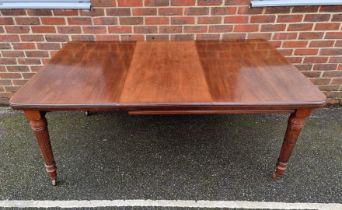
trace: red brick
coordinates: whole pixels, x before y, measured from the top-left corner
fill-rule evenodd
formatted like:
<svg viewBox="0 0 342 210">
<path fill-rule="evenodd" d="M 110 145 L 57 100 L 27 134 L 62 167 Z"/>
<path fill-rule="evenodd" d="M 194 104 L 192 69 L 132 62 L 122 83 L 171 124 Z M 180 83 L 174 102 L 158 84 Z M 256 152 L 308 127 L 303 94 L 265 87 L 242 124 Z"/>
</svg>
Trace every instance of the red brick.
<svg viewBox="0 0 342 210">
<path fill-rule="evenodd" d="M 321 49 L 320 51 L 320 55 L 342 55 L 342 48 L 328 48 L 324 49 Z"/>
<path fill-rule="evenodd" d="M 142 3 L 144 2 L 141 0 L 117 0 L 117 3 L 119 7 L 138 7 L 143 5 Z"/>
<path fill-rule="evenodd" d="M 341 77 L 342 79 L 342 71 L 338 70 L 334 71 L 328 71 L 323 73 L 323 77 Z"/>
<path fill-rule="evenodd" d="M 95 35 L 72 35 L 71 38 L 72 41 L 95 41 Z"/>
<path fill-rule="evenodd" d="M 45 37 L 46 41 L 51 42 L 65 42 L 69 41 L 69 39 L 68 35 L 64 35 L 58 34 L 60 35 L 45 35 Z"/>
<path fill-rule="evenodd" d="M 4 85 L 8 86 L 13 84 L 12 83 L 10 79 L 0 79 L 0 86 L 6 86 Z"/>
<path fill-rule="evenodd" d="M 66 9 L 55 9 L 57 10 L 53 10 L 54 17 L 55 16 L 64 16 L 62 17 L 69 16 L 77 16 L 78 14 L 78 10 Z M 103 1 L 110 2 L 109 0 L 105 0 Z M 91 0 L 93 1 L 95 0 Z"/>
<path fill-rule="evenodd" d="M 66 19 L 68 20 L 68 24 L 71 25 L 90 25 L 91 23 L 91 18 L 85 17 L 73 17 Z"/>
<path fill-rule="evenodd" d="M 95 25 L 117 25 L 118 23 L 117 17 L 96 17 L 98 18 L 94 18 L 93 21 Z"/>
<path fill-rule="evenodd" d="M 30 16 L 51 16 L 52 14 L 52 10 L 44 9 L 28 9 L 27 11 L 27 15 Z"/>
<path fill-rule="evenodd" d="M 342 78 L 336 78 L 332 80 L 331 85 L 342 85 Z"/>
<path fill-rule="evenodd" d="M 324 30 L 322 31 L 331 30 L 338 30 L 340 27 L 340 23 L 317 23 L 315 29 L 316 30 Z"/>
<path fill-rule="evenodd" d="M 198 17 L 198 24 L 218 24 L 222 22 L 222 17 L 218 16 L 214 16 L 206 17 L 200 16 L 202 17 Z"/>
<path fill-rule="evenodd" d="M 325 38 L 326 39 L 342 39 L 342 32 L 327 32 Z"/>
<path fill-rule="evenodd" d="M 61 47 L 59 43 L 37 43 L 37 48 L 43 50 L 59 50 Z"/>
<path fill-rule="evenodd" d="M 277 16 L 273 15 L 255 15 L 257 16 L 252 16 L 251 19 L 251 21 L 249 22 L 254 23 L 272 23 L 274 22 L 276 18 L 275 17 Z"/>
<path fill-rule="evenodd" d="M 15 20 L 17 25 L 39 25 L 40 23 L 40 21 L 38 17 L 16 17 Z M 0 21 L 1 23 L 1 18 Z"/>
<path fill-rule="evenodd" d="M 302 57 L 286 57 L 286 58 L 289 62 L 293 64 L 302 63 Z"/>
<path fill-rule="evenodd" d="M 171 17 L 171 24 L 178 25 L 190 24 L 194 24 L 195 22 L 195 18 L 193 17 L 186 17 L 182 16 L 184 17 Z"/>
<path fill-rule="evenodd" d="M 328 57 L 308 57 L 310 56 L 304 58 L 304 63 L 326 63 L 328 61 Z"/>
<path fill-rule="evenodd" d="M 284 24 L 265 24 L 267 25 L 262 25 L 261 27 L 261 31 L 263 32 L 278 31 L 284 31 L 286 27 L 286 25 Z"/>
<path fill-rule="evenodd" d="M 20 41 L 19 38 L 19 36 L 17 35 L 13 35 L 15 34 L 11 35 L 1 35 L 0 33 L 0 42 L 16 42 Z"/>
<path fill-rule="evenodd" d="M 295 67 L 299 70 L 301 71 L 306 70 L 311 70 L 312 68 L 312 64 L 295 64 Z"/>
<path fill-rule="evenodd" d="M 5 26 L 6 32 L 9 33 L 17 33 L 15 34 L 22 33 L 28 33 L 30 32 L 30 28 L 27 26 Z"/>
<path fill-rule="evenodd" d="M 0 49 L 11 49 L 11 47 L 10 43 L 0 43 Z M 15 44 L 14 42 L 13 44 Z"/>
<path fill-rule="evenodd" d="M 220 38 L 220 34 L 197 34 L 196 36 L 196 40 L 218 40 Z"/>
<path fill-rule="evenodd" d="M 17 62 L 15 58 L 0 58 L 0 64 L 9 65 L 13 64 L 17 64 Z"/>
<path fill-rule="evenodd" d="M 159 29 L 159 33 L 181 33 L 182 31 L 182 26 L 160 26 Z M 187 27 L 186 25 L 185 27 Z"/>
<path fill-rule="evenodd" d="M 234 28 L 234 32 L 251 32 L 258 31 L 258 25 L 248 24 L 244 24 L 239 25 L 235 25 Z"/>
<path fill-rule="evenodd" d="M 20 86 L 25 85 L 23 84 L 27 84 L 25 83 L 29 81 L 27 80 L 13 80 L 13 85 Z"/>
<path fill-rule="evenodd" d="M 198 5 L 201 6 L 208 6 L 217 5 L 221 5 L 223 2 L 223 0 L 198 0 Z"/>
<path fill-rule="evenodd" d="M 120 40 L 120 37 L 117 35 L 96 35 L 95 38 L 96 41 L 116 41 Z"/>
<path fill-rule="evenodd" d="M 337 64 L 314 64 L 313 70 L 336 70 L 337 68 Z"/>
<path fill-rule="evenodd" d="M 1 10 L 2 15 L 5 16 L 22 16 L 26 15 L 26 13 L 24 9 L 5 9 Z"/>
<path fill-rule="evenodd" d="M 330 14 L 306 14 L 304 20 L 304 21 L 309 22 L 317 22 L 328 21 L 330 18 Z"/>
<path fill-rule="evenodd" d="M 139 25 L 143 24 L 143 18 L 141 17 L 120 17 L 119 20 L 120 20 L 120 24 L 123 25 Z"/>
<path fill-rule="evenodd" d="M 280 6 L 278 7 L 266 7 L 265 14 L 272 14 L 277 13 L 275 14 L 284 13 L 289 13 L 291 11 L 291 7 Z"/>
<path fill-rule="evenodd" d="M 44 36 L 42 35 L 32 34 L 34 35 L 30 35 L 22 34 L 24 35 L 20 35 L 22 41 L 29 42 L 38 42 L 45 41 Z"/>
<path fill-rule="evenodd" d="M 7 66 L 7 71 L 10 72 L 29 72 L 29 70 L 28 66 L 14 65 L 16 66 Z"/>
<path fill-rule="evenodd" d="M 147 6 L 153 6 L 151 7 L 158 6 L 169 6 L 169 0 L 144 0 L 144 5 Z"/>
<path fill-rule="evenodd" d="M 83 28 L 83 32 L 85 33 L 98 34 L 102 34 L 106 33 L 106 27 L 104 26 L 83 26 L 85 27 L 81 27 Z"/>
<path fill-rule="evenodd" d="M 209 32 L 231 32 L 233 30 L 233 26 L 227 25 L 211 25 L 213 26 L 209 26 Z"/>
<path fill-rule="evenodd" d="M 136 16 L 152 16 L 157 14 L 157 9 L 155 8 L 135 8 L 131 9 L 133 10 L 133 15 Z"/>
<path fill-rule="evenodd" d="M 317 12 L 319 7 L 317 6 L 297 6 L 293 8 L 292 12 L 295 13 L 312 13 Z"/>
<path fill-rule="evenodd" d="M 262 14 L 263 10 L 263 8 L 252 8 L 248 6 L 246 7 L 240 7 L 238 8 L 238 12 L 236 13 L 241 14 Z"/>
<path fill-rule="evenodd" d="M 32 72 L 37 72 L 42 69 L 43 66 L 39 65 L 34 65 L 36 66 L 30 66 L 31 73 Z"/>
<path fill-rule="evenodd" d="M 150 34 L 146 35 L 146 40 L 165 40 L 163 41 L 168 40 L 169 40 L 169 35 L 148 35 Z"/>
<path fill-rule="evenodd" d="M 0 17 L 0 25 L 14 25 L 14 22 L 12 17 Z"/>
<path fill-rule="evenodd" d="M 93 8 L 90 10 L 80 10 L 80 16 L 91 16 L 89 17 L 104 16 L 105 14 L 105 9 L 103 8 Z"/>
<path fill-rule="evenodd" d="M 145 34 L 157 33 L 158 31 L 158 30 L 157 26 L 135 26 L 134 29 L 134 33 Z"/>
<path fill-rule="evenodd" d="M 335 47 L 342 47 L 342 40 L 336 40 Z"/>
<path fill-rule="evenodd" d="M 297 49 L 294 51 L 294 55 L 317 55 L 318 51 L 318 49 Z"/>
<path fill-rule="evenodd" d="M 289 33 L 287 32 L 281 33 L 277 32 L 279 33 L 275 33 L 273 37 L 273 40 L 292 40 L 297 38 L 297 33 L 293 32 L 289 32 Z"/>
<path fill-rule="evenodd" d="M 206 26 L 200 26 L 196 25 L 198 26 L 194 25 L 196 26 L 185 26 L 184 29 L 184 33 L 206 33 L 208 31 L 208 27 Z"/>
<path fill-rule="evenodd" d="M 301 23 L 299 24 L 290 24 L 288 27 L 288 31 L 308 31 L 312 30 L 313 26 L 313 24 L 309 23 Z"/>
<path fill-rule="evenodd" d="M 330 83 L 331 79 L 329 79 L 323 78 L 325 79 L 321 78 L 323 79 L 319 78 L 311 78 L 313 79 L 309 79 L 314 83 L 312 84 L 319 85 L 328 85 Z"/>
<path fill-rule="evenodd" d="M 174 34 L 172 35 L 171 36 L 171 40 L 194 40 L 194 34 Z"/>
<path fill-rule="evenodd" d="M 319 11 L 322 12 L 342 12 L 342 5 L 335 5 L 331 6 L 321 6 Z"/>
<path fill-rule="evenodd" d="M 248 5 L 250 4 L 250 0 L 225 0 L 225 5 Z"/>
<path fill-rule="evenodd" d="M 169 22 L 170 22 L 168 17 L 146 17 L 145 20 L 145 24 L 148 25 L 160 25 L 169 24 Z"/>
<path fill-rule="evenodd" d="M 246 16 L 226 16 L 224 19 L 224 23 L 247 23 L 248 21 L 248 17 Z"/>
<path fill-rule="evenodd" d="M 237 8 L 235 7 L 213 7 L 209 8 L 211 9 L 211 15 L 232 15 L 236 14 L 237 10 Z"/>
<path fill-rule="evenodd" d="M 31 27 L 32 31 L 32 32 L 37 33 L 56 33 L 55 27 L 53 26 L 33 26 Z"/>
<path fill-rule="evenodd" d="M 26 56 L 29 57 L 49 57 L 48 52 L 46 51 L 25 51 Z"/>
<path fill-rule="evenodd" d="M 187 1 L 181 0 L 171 0 L 171 5 L 174 6 L 195 6 L 196 4 L 196 0 L 185 0 Z"/>
<path fill-rule="evenodd" d="M 183 9 L 181 8 L 159 8 L 158 13 L 159 15 L 164 16 L 169 16 L 182 15 L 183 13 Z"/>
<path fill-rule="evenodd" d="M 140 40 L 144 40 L 144 35 L 140 35 L 140 34 L 138 35 L 120 35 L 120 39 L 121 41 L 125 41 Z"/>
<path fill-rule="evenodd" d="M 341 63 L 342 65 L 342 56 L 340 57 L 330 57 L 329 59 L 329 63 Z"/>
<path fill-rule="evenodd" d="M 290 15 L 278 15 L 277 22 L 301 22 L 303 18 L 303 15 L 296 15 L 292 14 Z"/>
<path fill-rule="evenodd" d="M 271 39 L 271 35 L 273 34 L 270 33 L 249 33 L 248 35 L 248 39 L 260 39 L 269 40 Z M 273 41 L 272 41 L 273 43 L 275 42 Z"/>
<path fill-rule="evenodd" d="M 309 47 L 332 47 L 334 43 L 334 41 L 325 40 L 313 41 L 315 40 L 311 41 Z"/>
<path fill-rule="evenodd" d="M 332 21 L 336 21 L 341 22 L 342 20 L 342 14 L 334 14 L 332 20 Z"/>
<path fill-rule="evenodd" d="M 322 39 L 324 34 L 323 32 L 301 32 L 299 35 L 299 39 L 311 39 L 309 40 L 316 39 Z"/>
<path fill-rule="evenodd" d="M 283 41 L 283 46 L 281 47 L 286 48 L 303 48 L 307 46 L 308 42 L 309 41 L 285 41 L 284 43 Z"/>
<path fill-rule="evenodd" d="M 66 34 L 74 34 L 81 33 L 81 27 L 79 26 L 58 26 L 57 29 L 59 33 Z"/>
<path fill-rule="evenodd" d="M 48 17 L 43 17 L 41 18 L 42 24 L 47 25 L 65 25 L 65 23 L 66 23 L 64 18 Z"/>
<path fill-rule="evenodd" d="M 106 11 L 107 15 L 110 16 L 129 16 L 131 15 L 131 11 L 130 8 L 107 8 Z"/>
<path fill-rule="evenodd" d="M 322 85 L 318 87 L 320 88 L 319 89 L 322 91 L 335 91 L 339 90 L 339 87 L 341 86 L 335 85 Z"/>
<path fill-rule="evenodd" d="M 185 14 L 188 15 L 208 15 L 209 13 L 209 8 L 207 7 L 192 7 L 190 8 L 186 8 L 185 10 Z"/>
<path fill-rule="evenodd" d="M 22 73 L 22 75 L 24 79 L 28 79 L 32 78 L 35 74 L 36 73 Z"/>
<path fill-rule="evenodd" d="M 109 26 L 108 29 L 109 33 L 131 33 L 132 31 L 132 30 L 131 26 Z"/>
<path fill-rule="evenodd" d="M 4 51 L 3 49 L 2 53 L 2 57 L 15 57 L 13 58 L 19 57 L 23 57 L 25 56 L 23 51 L 14 50 Z"/>
<path fill-rule="evenodd" d="M 93 6 L 98 7 L 107 7 L 116 6 L 116 1 L 114 0 L 92 0 L 92 2 Z"/>
<path fill-rule="evenodd" d="M 0 79 L 15 79 L 22 78 L 20 73 L 1 73 L 0 71 Z"/>
<path fill-rule="evenodd" d="M 28 65 L 37 64 L 35 65 L 41 64 L 41 60 L 37 58 L 19 58 L 18 60 L 18 64 L 23 64 Z"/>
</svg>

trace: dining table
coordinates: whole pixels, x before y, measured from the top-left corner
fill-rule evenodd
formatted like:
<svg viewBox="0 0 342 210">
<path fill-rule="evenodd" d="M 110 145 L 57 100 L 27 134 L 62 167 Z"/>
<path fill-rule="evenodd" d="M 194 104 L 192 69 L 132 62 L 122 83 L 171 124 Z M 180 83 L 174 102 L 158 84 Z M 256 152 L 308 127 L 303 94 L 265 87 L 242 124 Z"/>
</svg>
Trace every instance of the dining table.
<svg viewBox="0 0 342 210">
<path fill-rule="evenodd" d="M 276 49 L 267 41 L 259 39 L 247 39 L 245 40 L 222 40 L 158 41 L 73 41 L 65 44 L 36 75 L 32 78 L 13 95 L 10 100 L 10 106 L 16 110 L 22 110 L 28 121 L 35 135 L 44 161 L 45 167 L 53 185 L 57 185 L 57 170 L 49 135 L 46 113 L 58 111 L 115 111 L 126 112 L 131 115 L 191 115 L 214 114 L 255 114 L 288 113 L 289 117 L 286 131 L 272 178 L 276 180 L 280 179 L 287 168 L 290 157 L 305 121 L 310 115 L 313 109 L 325 106 L 326 102 L 326 96 Z M 59 141 L 53 137 L 53 141 Z"/>
</svg>

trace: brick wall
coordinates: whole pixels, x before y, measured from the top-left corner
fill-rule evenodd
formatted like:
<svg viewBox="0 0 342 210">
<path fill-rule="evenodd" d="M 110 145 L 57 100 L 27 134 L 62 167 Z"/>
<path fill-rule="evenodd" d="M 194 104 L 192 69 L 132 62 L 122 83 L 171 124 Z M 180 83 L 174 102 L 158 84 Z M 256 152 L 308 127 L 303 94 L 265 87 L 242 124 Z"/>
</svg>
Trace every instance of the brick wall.
<svg viewBox="0 0 342 210">
<path fill-rule="evenodd" d="M 313 81 L 323 91 L 327 94 L 330 103 L 342 103 L 342 6 L 280 7 L 256 8 L 249 8 L 249 0 L 106 0 L 93 0 L 93 11 L 75 10 L 1 10 L 0 27 L 0 103 L 7 103 L 10 96 L 39 70 L 64 43 L 73 40 L 155 40 L 232 39 L 260 38 L 270 40 L 288 60 L 298 67 L 301 72 Z"/>
</svg>

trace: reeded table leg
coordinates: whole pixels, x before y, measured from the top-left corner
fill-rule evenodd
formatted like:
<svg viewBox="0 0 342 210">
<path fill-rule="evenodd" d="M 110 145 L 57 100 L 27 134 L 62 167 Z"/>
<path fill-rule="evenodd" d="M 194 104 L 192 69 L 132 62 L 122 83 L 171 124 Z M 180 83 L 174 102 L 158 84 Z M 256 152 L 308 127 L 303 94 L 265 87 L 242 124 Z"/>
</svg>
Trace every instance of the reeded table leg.
<svg viewBox="0 0 342 210">
<path fill-rule="evenodd" d="M 276 180 L 281 178 L 287 168 L 289 159 L 295 146 L 297 140 L 299 136 L 301 130 L 304 126 L 304 122 L 306 117 L 310 116 L 311 109 L 299 109 L 292 113 L 289 118 L 288 123 L 288 124 L 284 140 L 281 149 L 280 155 L 277 162 L 276 167 L 276 169 L 272 176 L 273 179 Z"/>
<path fill-rule="evenodd" d="M 43 157 L 44 158 L 45 166 L 46 170 L 52 181 L 52 185 L 56 185 L 57 183 L 57 174 L 56 170 L 57 168 L 55 163 L 50 141 L 47 124 L 47 121 L 45 117 L 45 113 L 44 112 L 36 111 L 26 111 L 24 112 L 26 117 L 30 122 L 31 127 L 34 132 Z"/>
</svg>

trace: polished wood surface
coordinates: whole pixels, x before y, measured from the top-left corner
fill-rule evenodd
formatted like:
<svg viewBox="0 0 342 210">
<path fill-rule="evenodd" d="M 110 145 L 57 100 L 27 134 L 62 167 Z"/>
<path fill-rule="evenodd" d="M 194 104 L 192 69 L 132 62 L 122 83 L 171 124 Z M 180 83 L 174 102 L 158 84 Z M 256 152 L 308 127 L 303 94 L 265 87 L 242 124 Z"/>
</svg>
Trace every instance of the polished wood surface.
<svg viewBox="0 0 342 210">
<path fill-rule="evenodd" d="M 15 109 L 23 109 L 35 134 L 44 160 L 46 169 L 54 185 L 57 180 L 57 170 L 52 151 L 45 115 L 45 111 L 62 110 L 121 110 L 126 111 L 130 114 L 226 114 L 275 113 L 284 112 L 291 113 L 275 172 L 272 177 L 276 180 L 283 175 L 305 120 L 309 116 L 312 109 L 323 106 L 326 98 L 313 84 L 291 65 L 270 44 L 262 40 L 242 40 L 238 41 L 212 41 L 154 42 L 73 42 L 69 43 L 53 57 L 48 65 L 18 91 L 11 99 L 11 106 Z"/>
<path fill-rule="evenodd" d="M 70 42 L 52 58 L 50 63 L 13 96 L 10 102 L 12 107 L 18 109 L 60 110 L 79 109 L 117 109 L 130 110 L 170 108 L 216 107 L 222 106 L 228 108 L 244 106 L 250 108 L 280 106 L 284 109 L 300 107 L 315 107 L 322 106 L 325 102 L 325 96 L 307 79 L 269 44 L 262 40 L 244 40 L 240 41 L 200 41 L 164 42 L 160 41 L 148 42 Z"/>
</svg>

